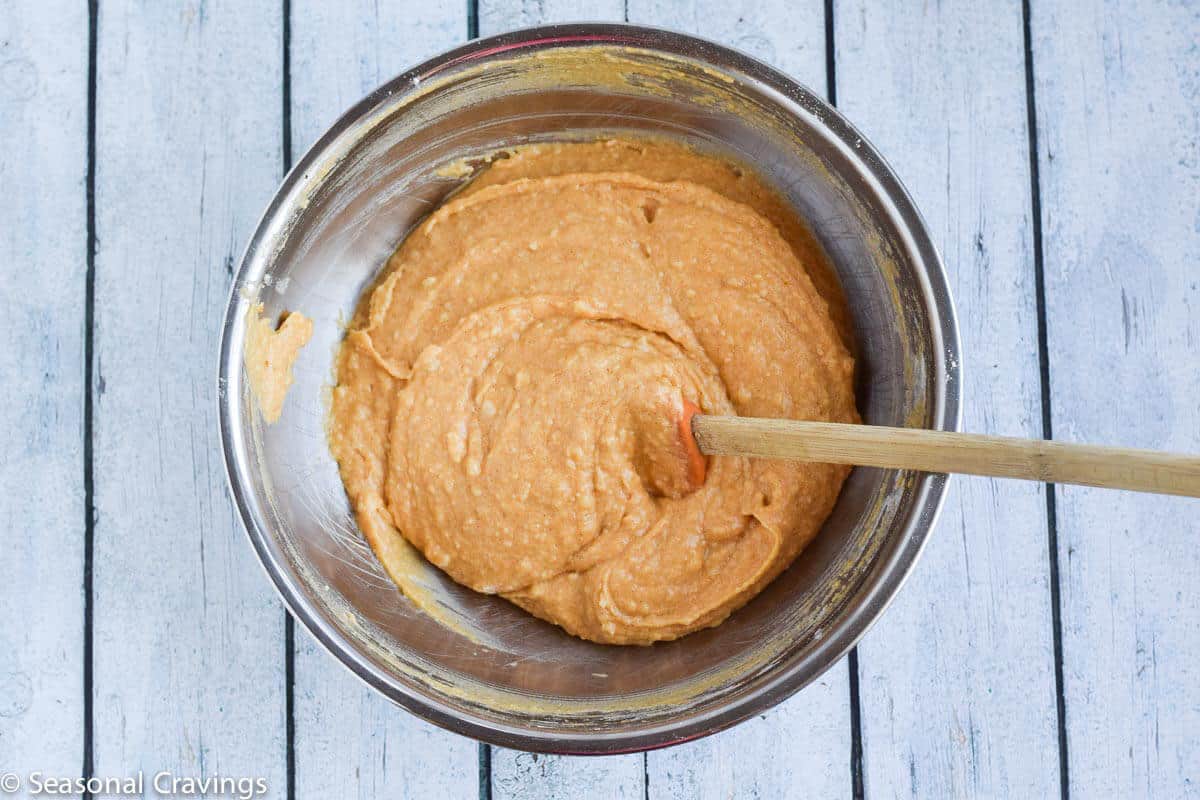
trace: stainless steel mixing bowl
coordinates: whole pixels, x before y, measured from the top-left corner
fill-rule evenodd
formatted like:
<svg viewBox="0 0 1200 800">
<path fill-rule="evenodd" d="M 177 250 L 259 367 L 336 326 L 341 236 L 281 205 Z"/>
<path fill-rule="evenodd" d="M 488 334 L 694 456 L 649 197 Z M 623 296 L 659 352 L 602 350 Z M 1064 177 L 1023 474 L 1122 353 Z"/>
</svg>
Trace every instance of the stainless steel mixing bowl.
<svg viewBox="0 0 1200 800">
<path fill-rule="evenodd" d="M 296 619 L 354 673 L 393 701 L 439 725 L 498 745 L 551 752 L 614 753 L 667 745 L 717 731 L 782 701 L 833 665 L 879 616 L 912 567 L 936 517 L 944 489 L 944 476 L 857 468 L 817 541 L 763 593 L 719 627 L 650 647 L 601 646 L 575 639 L 505 602 L 461 588 L 419 559 L 413 559 L 423 611 L 393 586 L 357 532 L 324 433 L 334 354 L 360 293 L 408 231 L 466 177 L 461 166 L 507 145 L 624 132 L 672 136 L 753 164 L 793 203 L 827 249 L 847 295 L 860 352 L 859 406 L 867 423 L 956 429 L 960 410 L 957 330 L 943 270 L 923 223 L 898 180 L 871 146 L 826 103 L 782 74 L 737 52 L 681 34 L 620 25 L 566 25 L 516 32 L 474 42 L 416 67 L 373 92 L 341 118 L 293 168 L 264 215 L 239 267 L 223 330 L 219 383 L 221 436 L 233 494 L 257 554 Z M 253 302 L 263 302 L 269 315 L 298 309 L 315 320 L 314 338 L 303 353 L 281 422 L 264 427 L 250 398 L 242 364 L 245 313 Z"/>
</svg>

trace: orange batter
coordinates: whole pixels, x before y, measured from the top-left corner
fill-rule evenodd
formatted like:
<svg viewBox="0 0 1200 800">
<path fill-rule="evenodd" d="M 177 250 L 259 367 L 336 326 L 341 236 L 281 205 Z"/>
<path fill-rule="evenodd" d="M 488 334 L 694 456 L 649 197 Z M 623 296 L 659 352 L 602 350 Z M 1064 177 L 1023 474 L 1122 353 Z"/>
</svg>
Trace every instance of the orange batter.
<svg viewBox="0 0 1200 800">
<path fill-rule="evenodd" d="M 834 505 L 846 467 L 712 457 L 703 486 L 690 485 L 687 461 L 679 457 L 676 422 L 687 399 L 708 413 L 857 422 L 852 390 L 853 361 L 843 340 L 845 312 L 819 251 L 779 198 L 752 176 L 730 164 L 666 142 L 620 141 L 528 146 L 497 162 L 408 236 L 357 313 L 340 353 L 329 438 L 360 526 L 391 573 L 404 537 L 459 583 L 503 597 L 580 637 L 605 643 L 650 643 L 718 624 L 783 570 L 811 540 Z"/>
</svg>

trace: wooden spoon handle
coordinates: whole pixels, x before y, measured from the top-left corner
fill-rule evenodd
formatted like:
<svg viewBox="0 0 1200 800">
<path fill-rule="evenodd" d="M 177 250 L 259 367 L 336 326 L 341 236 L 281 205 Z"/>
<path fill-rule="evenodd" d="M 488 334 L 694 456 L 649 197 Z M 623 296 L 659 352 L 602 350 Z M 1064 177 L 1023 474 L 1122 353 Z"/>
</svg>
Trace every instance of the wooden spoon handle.
<svg viewBox="0 0 1200 800">
<path fill-rule="evenodd" d="M 756 418 L 694 415 L 691 428 L 701 452 L 708 454 L 791 459 L 804 461 L 992 476 L 1200 497 L 1200 457 L 1146 450 L 1084 445 L 905 428 Z"/>
</svg>

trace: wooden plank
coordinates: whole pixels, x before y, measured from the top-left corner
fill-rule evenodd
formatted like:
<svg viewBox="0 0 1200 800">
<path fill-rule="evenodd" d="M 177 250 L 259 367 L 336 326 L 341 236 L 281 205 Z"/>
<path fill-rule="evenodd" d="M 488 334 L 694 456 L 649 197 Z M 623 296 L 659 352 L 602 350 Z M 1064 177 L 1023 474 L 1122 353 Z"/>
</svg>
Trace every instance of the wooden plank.
<svg viewBox="0 0 1200 800">
<path fill-rule="evenodd" d="M 509 798 L 641 798 L 644 793 L 644 758 L 640 755 L 605 757 L 562 757 L 538 755 L 494 747 L 490 759 L 492 796 L 498 800 Z M 478 34 L 487 36 L 513 29 L 546 24 L 587 20 L 620 21 L 625 18 L 624 0 L 548 0 L 509 2 L 502 0 L 478 0 Z"/>
<path fill-rule="evenodd" d="M 964 357 L 964 428 L 972 432 L 1031 437 L 1041 436 L 1040 379 L 1021 5 L 973 0 L 899 6 L 858 1 L 838 2 L 835 11 L 837 89 L 840 107 L 889 159 L 913 194 L 945 259 L 958 312 Z M 913 576 L 890 609 L 859 646 L 866 793 L 873 796 L 1048 797 L 1059 793 L 1053 640 L 1044 487 L 1035 483 L 955 477 L 941 519 Z"/>
<path fill-rule="evenodd" d="M 219 331 L 234 263 L 279 178 L 281 167 L 281 19 L 277 5 L 222 1 L 163 3 L 111 0 L 100 5 L 98 41 L 94 395 L 95 468 L 94 631 L 95 773 L 101 777 L 167 770 L 178 776 L 251 776 L 265 778 L 273 797 L 286 794 L 283 612 L 253 555 L 227 495 L 216 435 L 215 373 Z"/>
<path fill-rule="evenodd" d="M 768 712 L 720 734 L 688 744 L 647 754 L 648 797 L 675 800 L 746 797 L 769 798 L 851 797 L 851 737 L 847 665 L 844 659 L 797 695 Z"/>
<path fill-rule="evenodd" d="M 653 798 L 796 797 L 840 797 L 851 796 L 851 716 L 848 666 L 844 660 L 802 692 L 761 717 L 710 738 L 671 749 L 647 754 L 648 795 Z M 630 0 L 629 15 L 630 22 L 673 28 L 731 45 L 776 66 L 824 96 L 826 86 L 824 5 L 820 0 L 754 2 L 750 0 L 695 0 L 681 4 L 659 0 Z"/>
<path fill-rule="evenodd" d="M 1113 2 L 1034 2 L 1031 28 L 1038 130 L 1052 418 L 1055 438 L 1200 452 L 1200 371 L 1196 370 L 1200 328 L 1200 9 L 1194 4 L 1156 4 L 1145 8 Z M 1184 797 L 1193 795 L 1200 758 L 1200 601 L 1193 588 L 1200 576 L 1195 548 L 1200 501 L 1065 487 L 1057 490 L 1057 522 L 1070 791 L 1072 796 Z"/>
<path fill-rule="evenodd" d="M 546 0 L 477 0 L 479 36 L 488 36 L 511 30 L 547 24 L 587 21 L 622 21 L 625 15 L 625 0 Z"/>
<path fill-rule="evenodd" d="M 300 625 L 295 633 L 295 798 L 375 797 L 452 798 L 472 796 L 479 790 L 477 743 L 431 726 L 393 705 L 358 681 L 329 655 Z M 293 0 L 291 12 L 291 119 L 293 148 L 296 157 L 311 145 L 337 116 L 370 90 L 407 67 L 463 40 L 467 32 L 466 5 L 458 0 L 407 0 L 383 5 L 366 0 L 335 6 L 316 0 Z"/>
<path fill-rule="evenodd" d="M 662 0 L 628 0 L 629 22 L 667 28 L 706 38 L 740 50 L 779 69 L 824 97 L 826 93 L 825 13 L 823 0 Z"/>
<path fill-rule="evenodd" d="M 516 800 L 580 800 L 584 798 L 602 800 L 640 800 L 645 795 L 644 760 L 641 755 L 578 757 L 544 755 L 493 747 L 491 763 L 491 789 L 493 798 L 512 798 Z"/>
<path fill-rule="evenodd" d="M 87 236 L 86 215 L 88 48 L 88 17 L 85 5 L 62 0 L 50 3 L 20 3 L 0 15 L 0 130 L 7 132 L 0 156 L 0 256 L 6 276 L 0 284 L 0 405 L 6 410 L 0 418 L 0 527 L 7 533 L 0 565 L 0 767 L 23 776 L 33 769 L 64 776 L 79 775 L 83 759 L 83 660 L 84 618 L 83 577 L 85 529 L 83 383 Z"/>
</svg>

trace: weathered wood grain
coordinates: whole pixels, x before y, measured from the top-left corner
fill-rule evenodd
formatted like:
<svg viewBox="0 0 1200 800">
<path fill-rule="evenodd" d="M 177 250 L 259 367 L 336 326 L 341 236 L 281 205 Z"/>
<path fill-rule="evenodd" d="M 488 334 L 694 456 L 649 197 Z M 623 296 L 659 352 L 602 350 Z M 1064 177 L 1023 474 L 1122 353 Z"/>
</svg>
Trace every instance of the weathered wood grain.
<svg viewBox="0 0 1200 800">
<path fill-rule="evenodd" d="M 648 754 L 648 797 L 690 800 L 694 798 L 827 798 L 852 796 L 851 747 L 847 669 L 845 659 L 804 690 L 771 711 L 720 734 L 688 744 Z"/>
<path fill-rule="evenodd" d="M 477 0 L 479 36 L 488 36 L 511 30 L 547 24 L 588 21 L 622 21 L 625 15 L 625 0 L 535 0 Z"/>
<path fill-rule="evenodd" d="M 95 772 L 102 776 L 168 770 L 179 776 L 257 776 L 265 779 L 276 797 L 286 794 L 283 613 L 240 528 L 227 495 L 216 431 L 216 353 L 231 269 L 280 176 L 281 17 L 277 6 L 226 1 L 167 3 L 109 0 L 100 5 L 98 38 L 94 395 L 95 533 L 94 556 L 94 634 Z"/>
<path fill-rule="evenodd" d="M 843 660 L 801 693 L 765 715 L 708 739 L 647 755 L 647 777 L 650 798 L 799 797 L 847 797 L 851 795 L 851 714 L 847 663 Z M 671 3 L 663 0 L 630 0 L 629 17 L 631 22 L 674 28 L 739 48 L 781 69 L 823 96 L 826 87 L 824 6 L 819 0 L 754 2 L 748 0 Z"/>
<path fill-rule="evenodd" d="M 1183 2 L 1135 6 L 1115 2 L 1034 2 L 1031 26 L 1038 128 L 1052 420 L 1056 438 L 1200 452 L 1200 269 L 1200 7 Z M 1195 795 L 1200 755 L 1200 601 L 1194 589 L 1200 574 L 1195 548 L 1200 502 L 1065 487 L 1057 489 L 1057 522 L 1070 789 L 1073 797 L 1181 797 Z"/>
<path fill-rule="evenodd" d="M 0 769 L 24 774 L 36 768 L 54 774 L 79 775 L 83 758 L 84 537 L 85 533 L 83 378 L 87 230 L 86 225 L 88 18 L 84 4 L 64 2 L 21 3 L 0 13 L 0 128 L 5 134 L 0 154 L 0 254 L 4 278 L 0 283 L 0 408 L 0 519 L 4 553 L 0 560 Z"/>
<path fill-rule="evenodd" d="M 964 428 L 976 432 L 1039 438 L 1041 414 L 1035 275 L 1021 5 L 969 0 L 949 0 L 935 4 L 835 3 L 836 86 L 840 107 L 881 150 L 913 194 L 944 257 L 958 311 L 964 357 Z M 1059 792 L 1056 715 L 1045 496 L 1042 485 L 955 477 L 939 524 L 914 574 L 893 605 L 859 646 L 866 793 L 876 797 L 1050 797 Z"/>
<path fill-rule="evenodd" d="M 442 731 L 395 706 L 359 682 L 318 645 L 302 626 L 296 626 L 294 706 L 295 798 L 460 798 L 476 796 L 479 784 L 476 742 Z M 291 134 L 295 157 L 307 149 L 342 112 L 376 86 L 415 63 L 466 39 L 466 3 L 448 0 L 378 4 L 368 0 L 336 6 L 314 0 L 293 0 L 291 7 Z"/>
<path fill-rule="evenodd" d="M 579 800 L 583 798 L 602 800 L 639 800 L 645 796 L 644 760 L 641 755 L 578 757 L 544 755 L 501 748 L 492 748 L 491 797 L 521 800 Z"/>
<path fill-rule="evenodd" d="M 740 50 L 776 67 L 821 95 L 825 94 L 826 81 L 825 22 L 824 3 L 820 0 L 629 0 L 627 5 L 629 22 L 677 30 L 712 40 Z"/>
</svg>

